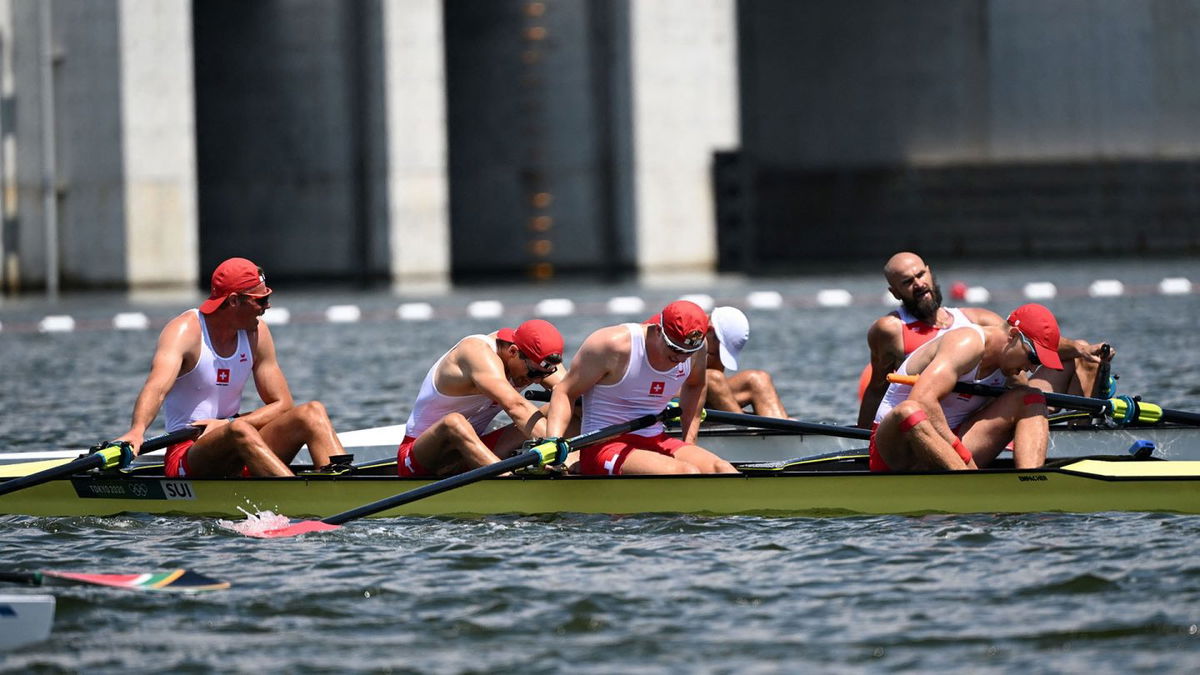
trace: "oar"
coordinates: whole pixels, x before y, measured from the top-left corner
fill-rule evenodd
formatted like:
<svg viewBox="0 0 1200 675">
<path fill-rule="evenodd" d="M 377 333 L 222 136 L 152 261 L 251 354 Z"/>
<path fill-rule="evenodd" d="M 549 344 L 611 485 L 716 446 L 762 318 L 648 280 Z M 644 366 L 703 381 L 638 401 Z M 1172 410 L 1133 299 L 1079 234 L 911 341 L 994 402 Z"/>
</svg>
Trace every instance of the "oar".
<svg viewBox="0 0 1200 675">
<path fill-rule="evenodd" d="M 1055 407 L 1086 411 L 1102 415 L 1111 415 L 1118 421 L 1124 423 L 1132 421 L 1147 423 L 1154 423 L 1162 421 L 1189 424 L 1200 424 L 1200 414 L 1189 412 L 1162 408 L 1155 404 L 1136 400 L 1127 396 L 1099 399 L 1058 393 L 1046 392 L 1045 397 L 1047 403 Z M 972 395 L 999 396 L 1011 390 L 1006 388 L 975 383 L 957 382 L 954 387 L 955 392 Z M 893 374 L 888 374 L 888 381 L 897 383 L 912 385 L 918 381 L 918 376 Z"/>
<path fill-rule="evenodd" d="M 505 473 L 537 464 L 545 464 L 554 461 L 556 450 L 553 443 L 543 443 L 502 461 L 456 475 L 319 520 L 300 521 L 285 527 L 248 535 L 263 538 L 278 538 L 295 536 L 306 533 L 339 529 L 341 525 L 349 521 L 364 517 Z M 630 421 L 616 424 L 566 440 L 570 449 L 579 449 L 620 434 L 647 427 L 667 417 L 677 413 L 678 409 L 668 409 L 656 414 L 647 414 Z"/>
<path fill-rule="evenodd" d="M 132 459 L 132 452 L 127 444 L 110 444 L 105 447 L 62 465 L 0 483 L 0 496 L 56 479 L 96 468 L 114 468 L 126 466 Z M 177 431 L 147 440 L 142 446 L 142 452 L 166 447 L 196 437 L 203 429 L 195 427 L 186 427 Z"/>
<path fill-rule="evenodd" d="M 870 431 L 865 429 L 769 417 L 705 408 L 703 412 L 703 420 L 733 425 L 808 434 L 833 436 L 859 440 L 870 440 Z M 540 401 L 548 400 L 549 392 L 532 390 L 525 392 L 526 399 Z"/>
<path fill-rule="evenodd" d="M 165 572 L 149 573 L 118 573 L 100 574 L 59 571 L 17 572 L 0 572 L 0 581 L 36 586 L 81 584 L 112 587 L 133 590 L 163 592 L 178 592 L 189 593 L 227 589 L 232 584 L 189 570 L 178 569 Z"/>
</svg>

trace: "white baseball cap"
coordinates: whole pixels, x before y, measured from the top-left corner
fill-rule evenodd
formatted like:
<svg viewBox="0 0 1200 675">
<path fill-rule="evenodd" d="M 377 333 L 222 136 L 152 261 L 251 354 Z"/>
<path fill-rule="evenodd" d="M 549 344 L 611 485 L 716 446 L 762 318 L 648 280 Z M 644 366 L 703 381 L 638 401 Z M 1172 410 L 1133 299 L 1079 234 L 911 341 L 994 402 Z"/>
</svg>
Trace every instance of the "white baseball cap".
<svg viewBox="0 0 1200 675">
<path fill-rule="evenodd" d="M 728 306 L 715 307 L 711 315 L 711 322 L 719 342 L 719 348 L 721 363 L 726 367 L 734 370 L 738 369 L 737 358 L 749 339 L 750 332 L 748 319 L 742 311 L 734 307 Z"/>
</svg>

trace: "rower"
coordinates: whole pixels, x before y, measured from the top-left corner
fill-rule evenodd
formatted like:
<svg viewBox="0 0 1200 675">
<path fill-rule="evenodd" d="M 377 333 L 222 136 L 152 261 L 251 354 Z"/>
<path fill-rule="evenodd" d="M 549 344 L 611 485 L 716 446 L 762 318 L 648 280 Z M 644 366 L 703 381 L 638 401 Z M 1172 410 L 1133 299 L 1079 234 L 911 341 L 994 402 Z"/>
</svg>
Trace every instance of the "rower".
<svg viewBox="0 0 1200 675">
<path fill-rule="evenodd" d="M 777 418 L 786 418 L 787 414 L 774 385 L 771 375 L 765 371 L 752 369 L 738 370 L 738 359 L 750 336 L 749 318 L 740 310 L 730 306 L 719 306 L 710 313 L 710 325 L 706 335 L 707 358 L 705 371 L 707 384 L 706 408 L 740 413 L 748 405 L 755 414 Z M 738 372 L 726 374 L 727 369 Z"/>
<path fill-rule="evenodd" d="M 558 330 L 546 320 L 534 319 L 522 323 L 517 329 L 503 328 L 485 335 L 466 336 L 434 363 L 426 374 L 406 425 L 406 435 L 396 453 L 399 476 L 440 476 L 458 473 L 495 463 L 509 456 L 524 440 L 547 435 L 545 415 L 519 392 L 537 382 L 550 389 L 564 377 L 560 369 L 565 342 Z M 500 411 L 505 411 L 514 423 L 489 432 L 488 427 Z"/>
<path fill-rule="evenodd" d="M 1005 327 L 1005 321 L 994 312 L 983 308 L 951 308 L 942 306 L 942 291 L 932 270 L 916 253 L 900 252 L 890 258 L 883 269 L 889 292 L 902 303 L 899 308 L 875 321 L 868 331 L 867 340 L 870 350 L 870 360 L 860 379 L 858 426 L 869 429 L 888 384 L 887 378 L 914 350 L 948 331 L 970 325 Z M 1036 369 L 1027 383 L 1042 390 L 1090 396 L 1100 363 L 1113 359 L 1116 350 L 1107 351 L 1104 343 L 1091 344 L 1083 340 L 1061 338 L 1057 350 L 1065 366 L 1062 370 Z"/>
<path fill-rule="evenodd" d="M 709 318 L 697 304 L 681 300 L 666 306 L 653 323 L 630 323 L 602 328 L 592 333 L 576 353 L 568 373 L 553 391 L 548 413 L 550 438 L 563 437 L 573 416 L 573 401 L 583 396 L 582 429 L 584 434 L 645 415 L 659 413 L 678 393 L 682 439 L 666 435 L 661 423 L 583 448 L 579 454 L 578 473 L 596 475 L 716 473 L 736 473 L 736 469 L 728 462 L 696 444 L 702 406 L 705 399 L 706 379 L 703 366 L 707 358 L 705 335 L 709 326 Z"/>
<path fill-rule="evenodd" d="M 316 400 L 296 406 L 278 362 L 271 332 L 260 316 L 270 307 L 271 292 L 261 268 L 245 258 L 231 258 L 221 263 L 212 273 L 210 297 L 196 309 L 190 309 L 168 322 L 159 336 L 150 371 L 134 406 L 131 428 L 114 442 L 129 441 L 135 454 L 140 451 L 146 430 L 164 406 L 168 433 L 190 426 L 204 427 L 198 438 L 167 447 L 164 472 L 169 477 L 293 476 L 288 465 L 306 443 L 315 468 L 348 459 L 322 404 Z M 238 416 L 243 391 L 251 375 L 263 406 Z"/>
<path fill-rule="evenodd" d="M 973 469 L 988 466 L 1011 440 L 1016 469 L 1038 468 L 1044 464 L 1049 433 L 1046 415 L 1046 398 L 1041 390 L 1026 386 L 1015 386 L 995 398 L 954 394 L 955 384 L 965 382 L 997 386 L 1013 379 L 1023 371 L 1043 367 L 1060 371 L 1063 365 L 1056 348 L 1061 342 L 1057 320 L 1047 308 L 1037 304 L 1026 304 L 1012 311 L 1004 327 L 972 325 L 948 331 L 917 349 L 899 365 L 898 375 L 920 375 L 915 385 L 893 382 L 888 388 L 876 414 L 869 445 L 870 469 L 877 472 L 946 469 Z"/>
</svg>

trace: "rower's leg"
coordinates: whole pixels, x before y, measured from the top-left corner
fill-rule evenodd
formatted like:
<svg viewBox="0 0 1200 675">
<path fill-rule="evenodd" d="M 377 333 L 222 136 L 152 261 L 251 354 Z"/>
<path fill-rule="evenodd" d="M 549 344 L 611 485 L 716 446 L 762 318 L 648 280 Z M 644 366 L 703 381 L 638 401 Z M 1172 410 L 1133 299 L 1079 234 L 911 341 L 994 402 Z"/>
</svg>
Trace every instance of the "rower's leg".
<svg viewBox="0 0 1200 675">
<path fill-rule="evenodd" d="M 1048 441 L 1048 427 L 1044 394 L 1038 389 L 1030 387 L 1022 387 L 1012 389 L 974 413 L 962 427 L 962 441 L 973 453 L 979 466 L 989 466 L 1010 441 L 1014 444 L 1014 463 L 1017 468 L 1035 468 L 1043 465 Z"/>
<path fill-rule="evenodd" d="M 754 413 L 763 416 L 779 418 L 786 418 L 787 414 L 775 388 L 771 374 L 761 370 L 746 370 L 737 372 L 727 378 L 728 384 L 739 406 L 739 410 L 747 405 L 751 406 Z"/>
<path fill-rule="evenodd" d="M 329 465 L 331 456 L 346 454 L 337 437 L 324 405 L 317 401 L 311 401 L 295 407 L 281 414 L 260 430 L 261 435 L 282 462 L 289 465 L 303 445 L 307 444 L 314 468 Z"/>
<path fill-rule="evenodd" d="M 730 385 L 729 379 L 724 372 L 712 369 L 706 369 L 706 393 L 705 408 L 738 413 L 743 412 L 743 407 L 738 401 Z"/>
<path fill-rule="evenodd" d="M 412 454 L 419 463 L 428 470 L 440 475 L 445 471 L 452 469 L 467 470 L 492 464 L 500 461 L 498 456 L 482 442 L 471 425 L 464 416 L 458 413 L 450 413 L 421 434 L 413 444 Z"/>
<path fill-rule="evenodd" d="M 279 459 L 257 430 L 247 422 L 235 419 L 229 423 L 201 436 L 188 451 L 187 458 L 189 477 L 203 478 L 208 477 L 231 477 L 240 476 L 242 467 L 247 467 L 252 476 L 293 476 L 287 465 Z"/>
<path fill-rule="evenodd" d="M 620 474 L 625 475 L 643 475 L 698 474 L 702 471 L 696 466 L 687 462 L 651 450 L 632 449 L 628 453 L 620 467 Z"/>
<path fill-rule="evenodd" d="M 930 469 L 947 469 L 960 470 L 977 468 L 975 461 L 965 462 L 954 448 L 950 439 L 945 438 L 929 418 L 928 412 L 917 402 L 908 400 L 900 403 L 883 418 L 876 432 L 876 446 L 882 459 L 895 471 L 904 471 Z"/>
<path fill-rule="evenodd" d="M 688 444 L 676 449 L 672 457 L 696 467 L 702 473 L 739 473 L 733 465 L 710 451 L 699 446 Z"/>
</svg>

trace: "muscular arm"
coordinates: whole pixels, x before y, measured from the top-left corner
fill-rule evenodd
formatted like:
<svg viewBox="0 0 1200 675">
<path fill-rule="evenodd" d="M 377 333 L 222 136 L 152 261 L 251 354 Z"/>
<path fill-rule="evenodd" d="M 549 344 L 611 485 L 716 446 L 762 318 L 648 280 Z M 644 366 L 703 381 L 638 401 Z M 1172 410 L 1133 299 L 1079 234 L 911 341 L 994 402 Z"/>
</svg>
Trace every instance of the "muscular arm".
<svg viewBox="0 0 1200 675">
<path fill-rule="evenodd" d="M 705 363 L 706 357 L 705 349 L 702 349 L 691 357 L 691 370 L 680 391 L 680 399 L 682 439 L 685 443 L 695 444 L 700 424 L 700 412 L 705 401 L 707 386 Z"/>
<path fill-rule="evenodd" d="M 187 314 L 171 320 L 160 334 L 148 376 L 136 400 L 129 430 L 116 440 L 131 442 L 135 455 L 139 452 L 147 429 L 156 417 L 175 379 L 180 375 L 186 353 L 191 343 L 199 340 L 198 325 L 189 325 Z"/>
<path fill-rule="evenodd" d="M 888 386 L 887 375 L 895 371 L 903 361 L 903 323 L 896 317 L 889 315 L 877 320 L 869 329 L 867 339 L 871 357 L 871 377 L 864 391 L 860 407 L 857 423 L 859 427 L 869 429 L 873 424 L 876 412 Z"/>
<path fill-rule="evenodd" d="M 285 377 L 277 360 L 273 338 L 267 325 L 260 320 L 256 334 L 250 335 L 254 357 L 253 375 L 257 391 L 264 405 L 240 417 L 255 427 L 261 429 L 277 417 L 293 407 L 293 400 Z"/>
<path fill-rule="evenodd" d="M 974 329 L 961 328 L 946 333 L 938 343 L 936 353 L 928 363 L 919 370 L 920 377 L 910 393 L 908 399 L 920 403 L 935 427 L 948 444 L 953 442 L 955 435 L 951 429 L 941 407 L 940 400 L 952 392 L 959 377 L 974 369 L 982 359 L 984 345 L 983 340 Z"/>
<path fill-rule="evenodd" d="M 455 349 L 454 363 L 474 390 L 492 399 L 503 409 L 527 438 L 532 438 L 546 435 L 546 425 L 544 417 L 538 408 L 513 387 L 504 372 L 503 363 L 497 356 L 495 350 L 487 344 L 478 340 L 467 340 Z"/>
<path fill-rule="evenodd" d="M 575 400 L 604 379 L 613 367 L 619 356 L 614 333 L 605 329 L 601 329 L 587 338 L 571 361 L 571 366 L 559 384 L 553 388 L 548 413 L 547 435 L 552 437 L 563 436 L 571 420 Z"/>
</svg>

